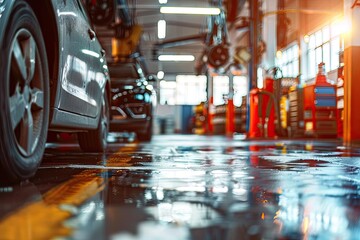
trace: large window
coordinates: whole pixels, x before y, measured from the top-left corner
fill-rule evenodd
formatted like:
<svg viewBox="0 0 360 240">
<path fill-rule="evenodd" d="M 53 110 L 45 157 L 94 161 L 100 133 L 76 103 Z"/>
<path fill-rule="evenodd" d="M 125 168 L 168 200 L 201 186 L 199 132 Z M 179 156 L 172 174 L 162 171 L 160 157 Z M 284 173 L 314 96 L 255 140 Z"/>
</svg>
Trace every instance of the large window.
<svg viewBox="0 0 360 240">
<path fill-rule="evenodd" d="M 339 54 L 341 50 L 341 23 L 338 21 L 325 26 L 321 29 L 314 33 L 309 35 L 308 47 L 307 54 L 307 60 L 308 78 L 314 78 L 317 73 L 319 63 L 324 62 L 325 64 L 325 68 L 327 72 L 337 69 L 339 66 Z"/>
<path fill-rule="evenodd" d="M 213 80 L 214 82 L 214 92 L 213 90 L 214 104 L 215 106 L 224 104 L 225 100 L 228 96 L 229 92 L 229 77 L 227 76 L 215 76 Z M 233 79 L 233 83 L 234 95 L 233 97 L 234 105 L 238 107 L 241 106 L 242 102 L 242 96 L 244 96 L 248 94 L 248 84 L 247 77 L 245 76 L 234 76 Z"/>
<path fill-rule="evenodd" d="M 299 74 L 299 48 L 298 44 L 294 44 L 289 47 L 283 50 L 278 52 L 276 59 L 276 66 L 280 68 L 284 77 L 297 77 Z"/>
<path fill-rule="evenodd" d="M 166 104 L 171 105 L 175 105 L 176 103 L 176 85 L 177 85 L 175 81 L 167 81 L 164 80 L 160 81 L 160 104 L 164 105 Z"/>
<path fill-rule="evenodd" d="M 160 83 L 160 104 L 177 105 L 196 105 L 204 101 L 207 101 L 207 80 L 206 76 L 183 75 L 179 75 L 176 77 L 176 81 L 168 81 L 162 80 Z M 213 80 L 214 86 L 213 91 L 214 101 L 214 105 L 221 105 L 225 103 L 225 98 L 227 98 L 229 93 L 229 76 L 215 76 Z M 233 98 L 235 106 L 241 106 L 242 102 L 242 96 L 248 95 L 248 80 L 246 76 L 234 76 L 233 79 L 234 96 Z"/>
<path fill-rule="evenodd" d="M 242 97 L 247 95 L 249 91 L 248 80 L 249 79 L 245 76 L 234 76 L 233 80 L 234 82 L 234 105 L 238 107 L 242 105 Z"/>
<path fill-rule="evenodd" d="M 221 105 L 225 103 L 225 98 L 228 97 L 229 91 L 229 77 L 227 76 L 214 76 L 213 79 L 213 97 L 214 105 L 216 106 Z"/>
<path fill-rule="evenodd" d="M 196 105 L 207 99 L 206 87 L 207 87 L 207 76 L 183 75 L 176 76 L 176 81 L 160 81 L 160 104 L 179 105 Z"/>
<path fill-rule="evenodd" d="M 207 100 L 207 95 L 206 91 L 207 85 L 207 78 L 206 76 L 184 75 L 177 75 L 176 77 L 177 89 L 176 99 L 176 103 L 180 105 L 196 105 L 202 102 Z"/>
</svg>

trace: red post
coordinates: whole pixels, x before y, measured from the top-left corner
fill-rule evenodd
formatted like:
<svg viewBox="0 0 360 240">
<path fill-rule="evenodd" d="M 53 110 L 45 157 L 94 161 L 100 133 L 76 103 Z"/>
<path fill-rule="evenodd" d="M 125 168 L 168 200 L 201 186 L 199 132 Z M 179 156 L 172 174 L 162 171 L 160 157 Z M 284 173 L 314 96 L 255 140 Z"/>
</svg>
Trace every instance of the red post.
<svg viewBox="0 0 360 240">
<path fill-rule="evenodd" d="M 228 101 L 226 111 L 226 135 L 232 135 L 234 133 L 235 129 L 235 124 L 234 126 L 235 119 L 235 115 L 233 99 L 228 99 Z"/>
<path fill-rule="evenodd" d="M 208 110 L 208 119 L 207 117 L 208 121 L 207 123 L 208 127 L 208 134 L 212 134 L 214 130 L 213 122 L 213 118 L 215 110 L 215 107 L 213 103 L 213 97 L 212 95 L 209 99 Z"/>
</svg>

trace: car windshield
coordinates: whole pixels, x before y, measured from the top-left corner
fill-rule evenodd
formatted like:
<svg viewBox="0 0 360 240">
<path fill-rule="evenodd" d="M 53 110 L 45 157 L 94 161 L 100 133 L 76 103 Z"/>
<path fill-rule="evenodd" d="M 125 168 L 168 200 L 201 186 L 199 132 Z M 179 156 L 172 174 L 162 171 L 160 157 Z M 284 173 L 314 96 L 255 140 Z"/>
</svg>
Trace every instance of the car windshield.
<svg viewBox="0 0 360 240">
<path fill-rule="evenodd" d="M 120 64 L 115 66 L 111 66 L 110 69 L 110 74 L 111 78 L 113 78 L 121 80 L 133 79 L 137 79 L 139 78 L 139 74 L 134 64 Z"/>
</svg>

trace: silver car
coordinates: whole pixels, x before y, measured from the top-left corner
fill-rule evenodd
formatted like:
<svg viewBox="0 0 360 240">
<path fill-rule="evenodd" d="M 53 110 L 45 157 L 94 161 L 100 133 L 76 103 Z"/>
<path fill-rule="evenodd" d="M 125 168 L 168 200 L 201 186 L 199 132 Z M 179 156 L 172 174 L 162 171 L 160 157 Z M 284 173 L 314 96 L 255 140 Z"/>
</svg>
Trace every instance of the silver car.
<svg viewBox="0 0 360 240">
<path fill-rule="evenodd" d="M 78 132 L 78 139 L 81 148 L 86 151 L 100 152 L 105 150 L 107 145 L 106 139 L 108 131 L 110 84 L 105 54 L 97 38 L 82 0 L 0 0 L 0 152 L 0 177 L 8 181 L 18 181 L 29 178 L 34 175 L 41 161 L 45 146 L 48 131 L 57 131 Z"/>
</svg>

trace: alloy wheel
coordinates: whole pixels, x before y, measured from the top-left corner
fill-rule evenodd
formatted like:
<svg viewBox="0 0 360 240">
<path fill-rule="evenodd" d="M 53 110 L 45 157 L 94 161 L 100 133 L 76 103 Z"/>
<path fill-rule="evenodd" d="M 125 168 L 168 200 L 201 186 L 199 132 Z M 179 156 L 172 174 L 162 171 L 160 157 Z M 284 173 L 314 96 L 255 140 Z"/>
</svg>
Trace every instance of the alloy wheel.
<svg viewBox="0 0 360 240">
<path fill-rule="evenodd" d="M 11 45 L 11 60 L 8 95 L 9 99 L 11 122 L 12 129 L 16 140 L 17 146 L 21 153 L 25 156 L 30 156 L 34 152 L 40 137 L 43 123 L 44 95 L 44 88 L 41 75 L 42 67 L 40 63 L 39 56 L 35 40 L 31 33 L 26 29 L 20 29 L 15 36 Z"/>
</svg>

